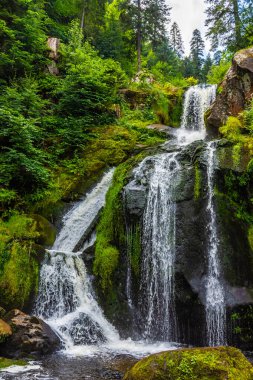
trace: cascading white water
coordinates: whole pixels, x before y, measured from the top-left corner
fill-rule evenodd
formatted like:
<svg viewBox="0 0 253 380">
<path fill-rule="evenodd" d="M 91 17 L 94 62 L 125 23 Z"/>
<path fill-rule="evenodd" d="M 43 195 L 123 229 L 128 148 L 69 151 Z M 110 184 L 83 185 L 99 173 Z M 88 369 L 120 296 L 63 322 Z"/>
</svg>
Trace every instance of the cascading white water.
<svg viewBox="0 0 253 380">
<path fill-rule="evenodd" d="M 94 225 L 94 222 L 103 206 L 104 206 L 106 193 L 111 183 L 112 178 L 114 170 L 112 169 L 105 174 L 102 179 L 97 185 L 86 197 L 84 201 L 82 200 L 75 205 L 63 218 L 63 226 L 57 237 L 52 250 L 64 252 L 72 252 L 75 248 L 84 234 L 89 228 L 89 227 Z"/>
<path fill-rule="evenodd" d="M 80 252 L 72 252 L 86 232 L 94 224 L 94 220 L 104 205 L 106 193 L 110 185 L 114 169 L 106 173 L 98 185 L 81 201 L 76 203 L 63 219 L 63 226 L 51 251 L 48 252 L 41 269 L 39 291 L 35 307 L 35 313 L 47 322 L 60 336 L 64 345 L 65 352 L 77 355 L 91 355 L 101 352 L 114 351 L 139 355 L 171 349 L 172 344 L 165 344 L 148 345 L 143 342 L 134 342 L 130 339 L 126 340 L 121 340 L 117 331 L 106 319 L 94 296 L 89 277 Z M 94 240 L 94 233 L 89 240 L 85 242 L 84 247 L 89 246 Z"/>
<path fill-rule="evenodd" d="M 111 182 L 113 171 L 109 171 L 101 181 L 84 200 L 77 203 L 66 215 L 63 220 L 63 226 L 52 249 L 48 254 L 41 270 L 40 290 L 36 305 L 36 313 L 46 319 L 62 338 L 66 346 L 73 347 L 88 344 L 95 344 L 102 345 L 106 343 L 114 347 L 124 347 L 131 346 L 132 351 L 137 348 L 146 351 L 143 345 L 137 347 L 132 341 L 122 341 L 114 327 L 106 320 L 94 297 L 84 263 L 79 253 L 73 253 L 80 242 L 88 244 L 81 240 L 86 231 L 91 231 L 98 214 L 105 202 L 105 196 Z M 141 183 L 144 176 L 148 181 L 147 202 L 143 218 L 142 239 L 142 267 L 141 290 L 143 303 L 141 307 L 145 322 L 143 330 L 144 337 L 150 340 L 177 341 L 177 328 L 175 308 L 175 287 L 174 282 L 176 251 L 176 203 L 174 198 L 177 185 L 180 181 L 181 170 L 177 152 L 160 154 L 146 159 L 135 169 L 135 180 Z M 197 139 L 203 138 L 203 113 L 213 100 L 215 87 L 195 87 L 186 93 L 182 126 L 178 133 L 177 145 L 176 149 L 181 150 L 186 145 Z M 126 287 L 129 304 L 132 308 L 131 279 L 131 266 L 129 261 Z M 207 285 L 207 311 L 214 310 L 211 289 Z M 216 326 L 217 319 L 209 317 L 213 324 L 212 331 L 221 328 Z M 212 172 L 210 172 L 208 186 L 211 195 L 212 177 Z M 194 129 L 192 125 L 192 114 L 193 110 L 195 116 Z M 198 108 L 192 110 L 192 103 Z M 131 241 L 131 230 L 128 237 Z M 209 233 L 213 231 L 210 226 Z M 215 276 L 218 281 L 220 276 Z"/>
<path fill-rule="evenodd" d="M 185 145 L 197 140 L 201 140 L 206 137 L 206 133 L 204 115 L 207 110 L 215 99 L 216 93 L 216 86 L 209 86 L 197 85 L 189 88 L 185 95 L 181 127 L 178 132 L 178 140 L 180 145 Z"/>
<path fill-rule="evenodd" d="M 208 344 L 212 346 L 226 345 L 225 333 L 226 329 L 226 312 L 224 288 L 221 279 L 221 270 L 219 256 L 219 241 L 217 227 L 216 214 L 214 204 L 214 185 L 215 163 L 216 142 L 211 142 L 207 144 L 207 149 L 206 153 L 207 157 L 207 168 L 208 190 L 208 203 L 207 210 L 209 214 L 209 222 L 207 227 L 208 233 L 208 274 L 206 288 L 206 319 Z"/>
<path fill-rule="evenodd" d="M 40 278 L 39 292 L 35 308 L 36 314 L 47 320 L 50 325 L 58 332 L 67 346 L 72 347 L 78 345 L 97 343 L 106 341 L 111 342 L 119 339 L 119 335 L 114 328 L 105 318 L 92 293 L 91 287 L 84 263 L 79 253 L 73 253 L 75 247 L 79 242 L 83 235 L 89 228 L 105 203 L 105 196 L 111 182 L 114 169 L 107 172 L 97 186 L 87 195 L 85 199 L 77 203 L 66 215 L 63 220 L 63 226 L 59 234 L 51 251 L 49 251 L 41 269 Z"/>
<path fill-rule="evenodd" d="M 143 317 L 144 334 L 145 338 L 171 341 L 177 341 L 177 331 L 174 298 L 174 279 L 176 231 L 176 204 L 173 199 L 176 186 L 180 177 L 180 165 L 177 159 L 177 153 L 161 154 L 144 160 L 135 171 L 135 181 L 140 182 L 144 173 L 150 173 L 146 206 L 143 218 L 142 241 L 141 295 L 141 309 Z"/>
</svg>

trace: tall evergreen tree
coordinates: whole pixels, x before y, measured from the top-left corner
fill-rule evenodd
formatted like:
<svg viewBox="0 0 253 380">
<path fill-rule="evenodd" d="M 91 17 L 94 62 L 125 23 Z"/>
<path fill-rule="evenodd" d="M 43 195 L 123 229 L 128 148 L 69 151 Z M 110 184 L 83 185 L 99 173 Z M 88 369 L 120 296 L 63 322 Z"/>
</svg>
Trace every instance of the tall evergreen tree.
<svg viewBox="0 0 253 380">
<path fill-rule="evenodd" d="M 184 50 L 182 38 L 180 30 L 178 24 L 175 22 L 174 22 L 171 27 L 170 32 L 170 43 L 172 47 L 172 48 L 178 55 L 180 57 L 184 54 Z"/>
<path fill-rule="evenodd" d="M 245 46 L 248 46 L 253 44 L 253 5 L 252 0 L 244 0 L 243 7 L 241 15 L 242 22 L 243 24 L 243 28 L 242 33 L 243 31 L 243 42 L 245 42 Z"/>
<path fill-rule="evenodd" d="M 207 37 L 209 37 L 212 43 L 212 47 L 215 51 L 219 46 L 223 46 L 232 50 L 232 51 L 237 50 L 242 46 L 242 26 L 240 14 L 240 5 L 239 0 L 204 0 L 208 6 L 206 12 L 207 17 L 206 20 L 206 25 L 208 28 Z"/>
<path fill-rule="evenodd" d="M 205 47 L 203 39 L 202 39 L 200 31 L 196 28 L 193 32 L 193 35 L 190 43 L 191 51 L 191 58 L 193 65 L 193 72 L 195 77 L 201 79 L 201 71 L 204 59 L 203 60 L 204 55 L 204 51 Z"/>
<path fill-rule="evenodd" d="M 166 27 L 170 19 L 170 14 L 171 8 L 167 4 L 166 0 L 143 0 L 144 12 L 143 27 L 144 25 L 144 39 L 152 43 L 151 44 L 154 51 L 160 43 L 163 43 L 166 38 Z"/>
</svg>

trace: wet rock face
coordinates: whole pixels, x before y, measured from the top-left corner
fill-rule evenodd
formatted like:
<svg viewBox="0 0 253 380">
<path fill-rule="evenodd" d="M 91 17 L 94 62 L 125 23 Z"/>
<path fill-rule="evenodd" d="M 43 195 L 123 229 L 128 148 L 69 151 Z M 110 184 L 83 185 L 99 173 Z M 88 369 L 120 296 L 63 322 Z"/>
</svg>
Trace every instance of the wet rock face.
<svg viewBox="0 0 253 380">
<path fill-rule="evenodd" d="M 38 356 L 44 354 L 52 353 L 60 344 L 60 340 L 56 334 L 51 329 L 48 325 L 38 318 L 30 316 L 16 309 L 11 311 L 4 317 L 6 326 L 10 326 L 12 332 L 4 343 L 0 344 L 0 354 L 7 356 L 16 358 L 23 357 L 30 355 Z"/>
<path fill-rule="evenodd" d="M 252 98 L 253 92 L 253 48 L 249 48 L 238 52 L 234 57 L 231 67 L 221 85 L 222 91 L 217 97 L 216 100 L 209 111 L 206 122 L 208 131 L 211 136 L 218 134 L 218 128 L 224 124 L 228 116 L 237 116 L 245 107 L 248 101 Z"/>
<path fill-rule="evenodd" d="M 208 224 L 207 201 L 208 190 L 207 185 L 207 171 L 208 163 L 206 157 L 206 145 L 202 142 L 195 142 L 177 153 L 181 169 L 180 179 L 176 185 L 176 189 L 173 195 L 173 200 L 176 204 L 176 239 L 175 298 L 179 335 L 179 341 L 188 344 L 205 345 L 205 294 L 208 266 L 206 253 L 208 244 L 208 240 L 206 228 Z M 217 192 L 215 198 L 219 236 L 219 254 L 224 280 L 224 286 L 226 293 L 226 301 L 228 313 L 228 340 L 232 343 L 236 341 L 238 345 L 243 344 L 241 340 L 236 338 L 230 317 L 238 307 L 250 307 L 253 303 L 253 268 L 251 264 L 252 254 L 247 237 L 248 229 L 242 222 L 234 217 L 234 212 L 228 208 L 228 204 L 222 195 L 226 192 L 225 181 L 226 174 L 231 171 L 236 175 L 240 175 L 247 165 L 247 157 L 243 157 L 240 164 L 233 162 L 231 146 L 221 139 L 216 151 L 215 188 Z M 146 206 L 149 182 L 154 163 L 153 158 L 149 157 L 146 161 L 141 175 L 136 179 L 133 172 L 130 182 L 125 186 L 123 198 L 127 220 L 130 225 L 136 223 L 142 226 L 144 210 Z M 132 297 L 137 310 L 140 299 L 140 277 L 132 275 L 132 280 L 134 285 Z M 247 325 L 248 322 L 241 321 L 242 325 Z M 242 347 L 252 347 L 245 344 Z"/>
</svg>

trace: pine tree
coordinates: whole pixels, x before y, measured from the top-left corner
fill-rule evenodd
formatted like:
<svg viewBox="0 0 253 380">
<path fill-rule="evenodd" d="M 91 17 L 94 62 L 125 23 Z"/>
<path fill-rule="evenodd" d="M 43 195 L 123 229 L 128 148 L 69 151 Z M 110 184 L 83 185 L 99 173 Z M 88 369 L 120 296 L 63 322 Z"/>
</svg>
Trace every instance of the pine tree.
<svg viewBox="0 0 253 380">
<path fill-rule="evenodd" d="M 191 51 L 191 58 L 193 65 L 193 72 L 195 77 L 201 79 L 201 71 L 204 59 L 203 60 L 204 55 L 204 51 L 205 47 L 203 39 L 202 39 L 200 31 L 196 28 L 193 32 L 193 36 L 190 43 Z"/>
<path fill-rule="evenodd" d="M 206 25 L 208 28 L 207 37 L 209 37 L 212 43 L 212 49 L 216 50 L 220 45 L 233 51 L 239 49 L 242 45 L 242 25 L 240 13 L 240 5 L 238 0 L 205 0 L 208 6 L 206 12 L 207 17 L 206 21 Z"/>
<path fill-rule="evenodd" d="M 244 0 L 244 5 L 242 10 L 241 17 L 243 24 L 243 41 L 245 44 L 245 46 L 249 46 L 253 44 L 253 21 L 252 23 L 253 17 L 253 5 L 252 0 Z"/>
<path fill-rule="evenodd" d="M 184 49 L 183 44 L 181 33 L 178 24 L 175 22 L 174 21 L 170 30 L 170 43 L 172 47 L 173 51 L 177 53 L 179 57 L 182 57 L 184 53 Z"/>
<path fill-rule="evenodd" d="M 170 19 L 170 14 L 171 8 L 167 5 L 166 0 L 143 0 L 144 15 L 143 22 L 143 36 L 145 40 L 151 42 L 152 47 L 154 51 L 160 43 L 163 43 L 166 38 L 166 26 Z"/>
<path fill-rule="evenodd" d="M 132 20 L 132 26 L 135 32 L 136 38 L 137 61 L 137 69 L 138 73 L 141 69 L 142 65 L 142 55 L 141 57 L 142 51 L 143 31 L 143 5 L 142 0 L 130 0 L 129 3 L 129 13 Z"/>
</svg>

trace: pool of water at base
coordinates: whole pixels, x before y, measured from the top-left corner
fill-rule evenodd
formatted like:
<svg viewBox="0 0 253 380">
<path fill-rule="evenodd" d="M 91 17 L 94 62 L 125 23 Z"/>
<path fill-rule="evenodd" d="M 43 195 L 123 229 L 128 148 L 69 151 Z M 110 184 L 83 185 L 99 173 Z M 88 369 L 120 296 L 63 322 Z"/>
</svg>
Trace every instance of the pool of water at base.
<svg viewBox="0 0 253 380">
<path fill-rule="evenodd" d="M 33 362 L 27 368 L 13 367 L 9 370 L 11 372 L 0 372 L 0 379 L 3 380 L 107 380 L 122 379 L 125 372 L 138 361 L 138 358 L 129 355 L 117 354 L 110 356 L 101 356 L 97 355 L 93 357 L 89 357 L 67 356 L 61 353 L 58 353 L 53 355 L 47 356 L 37 362 Z"/>
</svg>

